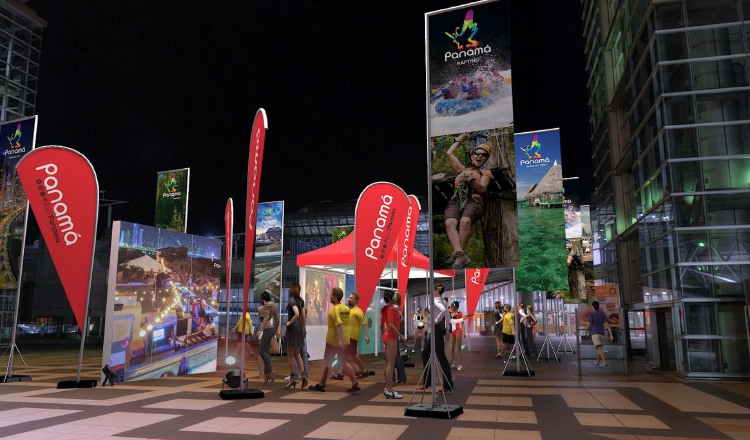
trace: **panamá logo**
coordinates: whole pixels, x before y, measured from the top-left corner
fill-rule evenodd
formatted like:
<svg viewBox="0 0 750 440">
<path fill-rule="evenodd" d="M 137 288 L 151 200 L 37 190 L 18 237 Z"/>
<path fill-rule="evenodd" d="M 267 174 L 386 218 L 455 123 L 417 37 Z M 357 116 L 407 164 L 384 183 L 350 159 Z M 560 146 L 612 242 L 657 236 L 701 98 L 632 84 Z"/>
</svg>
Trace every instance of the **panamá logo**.
<svg viewBox="0 0 750 440">
<path fill-rule="evenodd" d="M 520 147 L 523 152 L 527 155 L 528 159 L 537 159 L 543 157 L 539 153 L 542 147 L 541 143 L 539 142 L 538 135 L 534 135 L 531 144 L 527 145 L 524 147 Z"/>
<path fill-rule="evenodd" d="M 39 196 L 42 197 L 45 213 L 56 243 L 64 241 L 67 246 L 75 244 L 81 235 L 73 230 L 75 224 L 68 213 L 68 207 L 64 200 L 64 196 L 62 192 L 58 187 L 58 179 L 54 176 L 58 173 L 58 168 L 56 164 L 47 164 L 36 167 L 36 171 L 43 171 L 46 175 L 45 179 L 37 178 L 35 182 L 38 186 Z"/>
<path fill-rule="evenodd" d="M 491 46 L 479 47 L 480 44 L 478 40 L 474 39 L 478 31 L 478 25 L 474 21 L 473 10 L 467 11 L 462 27 L 456 27 L 453 33 L 444 32 L 452 41 L 456 45 L 457 51 L 449 51 L 445 53 L 444 61 L 451 59 L 459 59 L 468 56 L 473 56 L 492 52 Z"/>
<path fill-rule="evenodd" d="M 16 154 L 25 153 L 25 148 L 21 146 L 20 139 L 21 141 L 22 135 L 21 124 L 19 123 L 15 131 L 11 136 L 7 136 L 9 143 L 9 148 L 3 151 L 2 155 L 6 156 Z"/>
<path fill-rule="evenodd" d="M 520 162 L 521 165 L 527 165 L 545 163 L 549 163 L 550 159 L 548 157 L 544 158 L 539 152 L 543 146 L 539 140 L 538 135 L 534 135 L 531 144 L 525 146 L 520 147 L 521 151 L 525 153 L 528 159 L 529 160 L 525 160 L 521 159 Z"/>
<path fill-rule="evenodd" d="M 176 173 L 172 173 L 168 180 L 164 184 L 166 190 L 163 194 L 162 198 L 171 198 L 178 197 L 182 195 L 180 191 L 178 191 L 178 182 Z"/>
</svg>

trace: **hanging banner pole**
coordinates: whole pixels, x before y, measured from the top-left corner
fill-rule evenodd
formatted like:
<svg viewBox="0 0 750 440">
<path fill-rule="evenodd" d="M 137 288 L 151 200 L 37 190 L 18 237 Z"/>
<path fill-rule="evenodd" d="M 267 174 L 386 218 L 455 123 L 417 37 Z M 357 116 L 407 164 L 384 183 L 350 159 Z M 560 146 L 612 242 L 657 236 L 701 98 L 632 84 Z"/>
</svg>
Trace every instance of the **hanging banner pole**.
<svg viewBox="0 0 750 440">
<path fill-rule="evenodd" d="M 228 351 L 230 308 L 230 295 L 231 277 L 232 255 L 233 233 L 233 202 L 232 197 L 228 198 L 225 210 L 225 250 L 226 286 L 226 313 L 225 350 L 224 354 L 225 358 L 225 364 L 229 351 Z"/>
</svg>

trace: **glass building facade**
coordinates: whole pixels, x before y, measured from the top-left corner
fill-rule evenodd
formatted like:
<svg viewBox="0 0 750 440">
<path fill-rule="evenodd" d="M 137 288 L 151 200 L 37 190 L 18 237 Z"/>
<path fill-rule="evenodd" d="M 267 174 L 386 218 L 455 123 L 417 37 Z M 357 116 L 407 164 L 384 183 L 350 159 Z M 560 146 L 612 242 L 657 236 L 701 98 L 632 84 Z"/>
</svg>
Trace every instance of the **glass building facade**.
<svg viewBox="0 0 750 440">
<path fill-rule="evenodd" d="M 46 22 L 38 17 L 35 12 L 18 1 L 10 0 L 0 0 L 0 121 L 7 121 L 34 115 L 36 99 L 42 36 L 42 29 L 46 26 Z M 10 340 L 13 323 L 16 293 L 16 289 L 0 289 L 0 344 L 5 344 Z M 5 241 L 20 240 L 23 231 L 9 229 L 3 233 L 8 235 L 3 237 Z"/>
<path fill-rule="evenodd" d="M 750 295 L 750 110 L 750 0 L 582 0 L 595 180 L 597 213 L 597 245 L 601 264 L 597 275 L 603 282 L 620 284 L 630 323 L 641 322 L 646 336 L 644 353 L 651 368 L 675 371 L 679 376 L 720 378 L 750 377 L 750 356 L 748 332 L 748 299 Z"/>
</svg>

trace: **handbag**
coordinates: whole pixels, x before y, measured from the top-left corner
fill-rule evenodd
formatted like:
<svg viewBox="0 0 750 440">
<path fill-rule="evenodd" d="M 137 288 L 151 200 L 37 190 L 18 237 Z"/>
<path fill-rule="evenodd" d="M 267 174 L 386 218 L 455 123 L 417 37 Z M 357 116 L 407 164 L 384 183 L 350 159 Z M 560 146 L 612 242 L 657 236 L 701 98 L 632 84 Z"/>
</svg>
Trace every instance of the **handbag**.
<svg viewBox="0 0 750 440">
<path fill-rule="evenodd" d="M 278 338 L 274 335 L 271 339 L 270 344 L 270 351 L 269 349 L 270 354 L 275 355 L 280 353 Z"/>
</svg>

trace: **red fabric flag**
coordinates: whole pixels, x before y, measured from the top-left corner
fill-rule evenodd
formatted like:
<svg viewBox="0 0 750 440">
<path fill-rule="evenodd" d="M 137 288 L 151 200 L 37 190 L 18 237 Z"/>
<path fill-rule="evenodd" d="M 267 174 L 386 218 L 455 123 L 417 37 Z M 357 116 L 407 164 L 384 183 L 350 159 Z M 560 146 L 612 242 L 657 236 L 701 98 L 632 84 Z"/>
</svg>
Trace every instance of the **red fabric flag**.
<svg viewBox="0 0 750 440">
<path fill-rule="evenodd" d="M 417 198 L 413 195 L 408 195 L 409 199 L 411 203 L 407 211 L 407 217 L 397 239 L 397 275 L 398 289 L 401 294 L 401 310 L 405 310 L 405 304 L 409 279 L 410 270 L 412 266 L 411 259 L 414 248 L 413 248 L 416 235 L 418 220 L 421 207 Z"/>
<path fill-rule="evenodd" d="M 30 206 L 36 218 L 78 325 L 82 332 L 85 328 L 98 217 L 99 189 L 96 173 L 88 160 L 75 150 L 60 146 L 46 146 L 34 150 L 27 154 L 18 162 L 17 173 L 26 192 Z"/>
<path fill-rule="evenodd" d="M 474 314 L 488 275 L 491 270 L 488 268 L 467 268 L 465 270 L 467 305 L 467 318 L 471 319 Z"/>
<path fill-rule="evenodd" d="M 261 108 L 256 113 L 252 129 L 249 155 L 247 179 L 247 199 L 245 227 L 245 249 L 243 297 L 243 317 L 247 313 L 248 307 L 248 300 L 253 256 L 255 241 L 255 231 L 262 166 L 265 138 L 268 125 L 265 109 Z"/>
<path fill-rule="evenodd" d="M 360 297 L 360 303 L 364 309 L 368 307 L 381 276 L 385 265 L 397 241 L 398 233 L 406 219 L 410 202 L 408 197 L 401 188 L 393 184 L 384 182 L 370 184 L 361 194 L 356 205 L 354 236 L 355 241 L 354 254 L 356 290 Z"/>
</svg>

